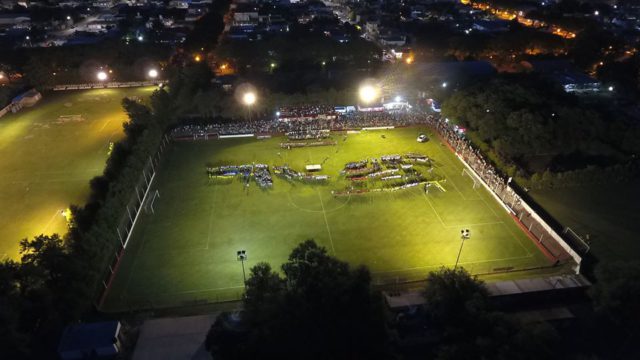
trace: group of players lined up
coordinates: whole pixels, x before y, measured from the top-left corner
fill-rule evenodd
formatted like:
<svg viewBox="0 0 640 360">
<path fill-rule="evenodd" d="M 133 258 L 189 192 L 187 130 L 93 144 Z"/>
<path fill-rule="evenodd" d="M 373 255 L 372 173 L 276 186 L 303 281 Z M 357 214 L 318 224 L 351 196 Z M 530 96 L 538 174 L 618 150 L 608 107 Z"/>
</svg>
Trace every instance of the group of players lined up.
<svg viewBox="0 0 640 360">
<path fill-rule="evenodd" d="M 387 112 L 377 112 L 375 113 L 354 113 L 338 115 L 334 118 L 305 118 L 289 121 L 281 121 L 277 119 L 252 120 L 232 122 L 225 122 L 195 125 L 185 125 L 172 130 L 171 135 L 175 138 L 187 138 L 223 135 L 274 133 L 290 133 L 294 136 L 300 136 L 304 137 L 308 134 L 319 135 L 316 131 L 325 130 L 332 130 L 336 131 L 352 129 L 360 129 L 364 127 L 396 126 L 406 126 L 427 123 L 432 116 L 416 112 L 391 113 Z"/>
<path fill-rule="evenodd" d="M 281 166 L 274 166 L 274 173 L 287 180 L 291 181 L 296 180 L 306 182 L 321 182 L 325 181 L 329 179 L 329 175 L 323 175 L 307 173 L 300 172 L 292 169 L 286 165 Z"/>
<path fill-rule="evenodd" d="M 299 131 L 288 132 L 286 135 L 289 140 L 299 140 L 320 139 L 324 139 L 330 137 L 330 130 L 325 129 L 321 130 Z"/>
<path fill-rule="evenodd" d="M 361 182 L 369 180 L 378 180 L 385 181 L 401 179 L 418 182 L 424 180 L 424 176 L 420 172 L 413 168 L 415 162 L 425 165 L 430 165 L 430 160 L 426 155 L 410 153 L 403 156 L 399 155 L 382 155 L 379 162 L 378 159 L 364 160 L 347 163 L 341 173 L 344 176 L 354 182 Z M 430 167 L 429 172 L 431 173 L 434 167 Z M 399 173 L 402 169 L 403 174 Z"/>
<path fill-rule="evenodd" d="M 206 170 L 209 179 L 222 178 L 231 178 L 240 176 L 247 188 L 252 178 L 261 188 L 268 188 L 273 186 L 273 181 L 268 165 L 262 164 L 246 164 L 244 165 L 233 165 L 214 167 L 207 167 Z"/>
</svg>

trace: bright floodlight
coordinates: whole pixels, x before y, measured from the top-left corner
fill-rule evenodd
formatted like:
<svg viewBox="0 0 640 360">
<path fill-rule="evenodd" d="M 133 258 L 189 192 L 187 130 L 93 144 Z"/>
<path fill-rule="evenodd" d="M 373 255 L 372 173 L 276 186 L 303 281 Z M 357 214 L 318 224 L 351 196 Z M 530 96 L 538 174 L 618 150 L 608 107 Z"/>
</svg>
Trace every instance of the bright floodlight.
<svg viewBox="0 0 640 360">
<path fill-rule="evenodd" d="M 254 105 L 257 99 L 256 94 L 253 92 L 247 92 L 243 95 L 242 99 L 243 103 L 248 106 Z"/>
<path fill-rule="evenodd" d="M 155 69 L 150 69 L 148 72 L 148 76 L 151 78 L 157 78 L 158 74 L 158 71 Z"/>
<path fill-rule="evenodd" d="M 378 90 L 375 86 L 371 85 L 363 85 L 359 90 L 359 96 L 362 101 L 366 103 L 370 103 L 376 100 L 379 94 Z"/>
<path fill-rule="evenodd" d="M 396 96 L 395 98 L 395 102 L 399 102 L 403 99 L 399 96 Z"/>
<path fill-rule="evenodd" d="M 108 77 L 106 72 L 102 71 L 101 71 L 97 73 L 97 79 L 100 81 L 105 81 L 107 78 Z"/>
</svg>

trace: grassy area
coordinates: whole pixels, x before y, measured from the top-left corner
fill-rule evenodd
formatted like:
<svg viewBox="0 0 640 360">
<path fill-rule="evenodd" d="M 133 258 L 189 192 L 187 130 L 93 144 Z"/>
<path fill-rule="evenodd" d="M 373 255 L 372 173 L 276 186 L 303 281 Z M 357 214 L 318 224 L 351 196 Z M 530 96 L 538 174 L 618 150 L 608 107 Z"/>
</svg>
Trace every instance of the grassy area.
<svg viewBox="0 0 640 360">
<path fill-rule="evenodd" d="M 66 221 L 60 212 L 72 203 L 83 204 L 88 194 L 90 179 L 102 173 L 108 154 L 109 143 L 123 137 L 122 124 L 127 118 L 121 107 L 122 98 L 131 96 L 148 97 L 154 88 L 106 89 L 46 94 L 42 101 L 32 108 L 0 118 L 0 205 L 0 258 L 17 258 L 19 240 L 43 233 L 66 233 Z"/>
<path fill-rule="evenodd" d="M 533 190 L 530 194 L 544 209 L 564 226 L 569 226 L 583 238 L 589 233 L 591 249 L 597 258 L 604 261 L 627 260 L 636 260 L 640 250 L 640 243 L 635 233 L 635 226 L 640 223 L 640 214 L 637 210 L 638 206 L 637 201 L 640 197 L 640 185 L 632 183 L 607 186 L 598 185 L 546 190 Z"/>
<path fill-rule="evenodd" d="M 151 306 L 169 306 L 238 298 L 243 288 L 241 263 L 236 260 L 236 251 L 243 249 L 248 253 L 247 269 L 258 262 L 267 261 L 277 268 L 287 257 L 293 247 L 305 239 L 312 238 L 339 258 L 354 264 L 363 264 L 369 267 L 377 282 L 423 278 L 429 270 L 454 264 L 460 247 L 460 229 L 470 228 L 471 238 L 465 242 L 460 263 L 473 273 L 484 273 L 507 267 L 518 269 L 550 265 L 549 261 L 519 228 L 502 207 L 483 189 L 474 189 L 472 179 L 462 175 L 462 165 L 450 151 L 435 139 L 423 144 L 416 142 L 416 136 L 427 129 L 408 128 L 404 129 L 332 136 L 339 145 L 286 150 L 278 147 L 283 138 L 265 140 L 245 139 L 174 143 L 166 155 L 154 185 L 160 195 L 155 204 L 155 214 L 142 212 L 103 308 L 112 311 Z M 443 184 L 446 193 L 432 187 L 427 195 L 421 186 L 392 192 L 334 197 L 331 190 L 344 189 L 350 182 L 338 174 L 346 163 L 388 154 L 403 154 L 410 152 L 423 153 L 435 160 L 434 172 L 447 179 Z M 322 173 L 332 177 L 327 185 L 314 185 L 288 182 L 275 176 L 272 190 L 261 190 L 254 182 L 246 189 L 240 179 L 209 181 L 205 171 L 206 164 L 223 165 L 239 165 L 253 162 L 274 165 L 287 164 L 294 169 L 303 170 L 306 164 L 323 164 Z"/>
</svg>

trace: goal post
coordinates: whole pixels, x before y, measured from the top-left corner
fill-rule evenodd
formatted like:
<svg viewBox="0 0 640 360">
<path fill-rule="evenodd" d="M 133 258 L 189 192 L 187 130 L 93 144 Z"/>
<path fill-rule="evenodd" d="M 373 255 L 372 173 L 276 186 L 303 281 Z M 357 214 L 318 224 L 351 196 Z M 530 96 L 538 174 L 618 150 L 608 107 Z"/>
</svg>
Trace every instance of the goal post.
<svg viewBox="0 0 640 360">
<path fill-rule="evenodd" d="M 471 172 L 467 168 L 463 168 L 462 171 L 461 175 L 464 177 L 465 176 L 467 176 L 472 179 L 473 183 L 473 189 L 475 189 L 479 188 L 481 184 L 480 180 L 476 174 Z"/>
<path fill-rule="evenodd" d="M 582 247 L 582 251 L 584 251 L 584 253 L 588 253 L 590 249 L 590 245 L 588 243 L 584 238 L 579 235 L 569 227 L 568 226 L 563 230 L 563 234 L 567 235 L 571 239 L 573 243 Z"/>
</svg>

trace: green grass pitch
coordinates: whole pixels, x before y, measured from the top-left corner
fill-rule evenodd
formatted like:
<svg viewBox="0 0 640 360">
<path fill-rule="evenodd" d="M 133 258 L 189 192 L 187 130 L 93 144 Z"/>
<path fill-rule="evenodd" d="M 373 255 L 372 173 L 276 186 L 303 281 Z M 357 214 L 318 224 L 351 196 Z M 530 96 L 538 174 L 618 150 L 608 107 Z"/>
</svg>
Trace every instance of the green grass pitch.
<svg viewBox="0 0 640 360">
<path fill-rule="evenodd" d="M 246 269 L 263 260 L 278 269 L 293 247 L 305 239 L 313 238 L 332 254 L 355 265 L 363 264 L 369 267 L 376 282 L 416 279 L 441 266 L 453 266 L 460 246 L 460 229 L 470 228 L 471 238 L 465 242 L 459 263 L 473 273 L 484 273 L 507 267 L 518 269 L 547 266 L 551 263 L 484 188 L 474 189 L 472 179 L 462 174 L 463 164 L 431 134 L 431 142 L 417 143 L 416 136 L 427 129 L 406 128 L 355 134 L 332 134 L 338 146 L 280 149 L 282 137 L 265 140 L 239 139 L 174 143 L 166 154 L 152 189 L 160 194 L 154 205 L 155 213 L 142 212 L 103 307 L 107 312 L 147 306 L 170 306 L 237 298 L 243 287 L 241 263 L 236 260 L 236 250 L 247 250 Z M 345 188 L 349 181 L 338 175 L 346 162 L 409 152 L 423 153 L 435 160 L 435 171 L 446 178 L 445 192 L 432 187 L 427 195 L 421 186 L 392 192 L 334 197 L 330 191 Z M 331 175 L 331 181 L 324 185 L 290 183 L 275 176 L 272 190 L 262 190 L 254 182 L 246 189 L 240 179 L 225 181 L 209 180 L 205 171 L 206 164 L 223 165 L 239 165 L 253 162 L 279 166 L 285 163 L 300 171 L 308 164 L 323 164 L 322 174 Z"/>
<path fill-rule="evenodd" d="M 134 96 L 148 98 L 153 88 L 107 89 L 66 92 L 45 94 L 42 100 L 34 107 L 0 118 L 0 258 L 18 258 L 19 240 L 40 234 L 67 233 L 66 219 L 60 213 L 72 203 L 83 205 L 89 192 L 89 180 L 102 173 L 108 154 L 109 143 L 119 140 L 123 135 L 122 123 L 128 119 L 121 106 L 121 98 Z"/>
</svg>

